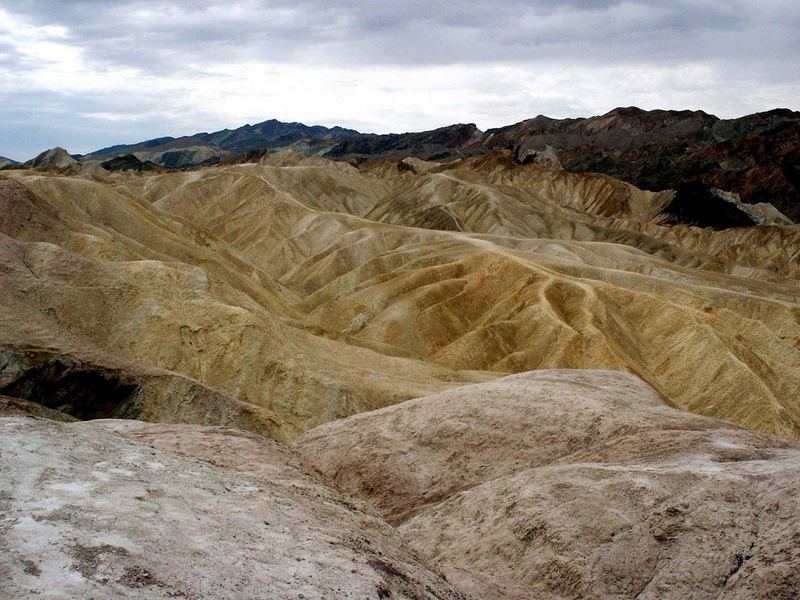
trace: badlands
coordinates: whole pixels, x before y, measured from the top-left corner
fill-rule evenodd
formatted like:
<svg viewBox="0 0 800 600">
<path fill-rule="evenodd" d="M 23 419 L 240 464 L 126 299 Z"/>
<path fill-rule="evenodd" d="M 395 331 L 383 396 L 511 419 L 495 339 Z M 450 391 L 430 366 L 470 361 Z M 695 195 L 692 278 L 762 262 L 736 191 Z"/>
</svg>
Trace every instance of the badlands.
<svg viewBox="0 0 800 600">
<path fill-rule="evenodd" d="M 607 175 L 567 171 L 546 160 L 527 160 L 505 148 L 441 162 L 412 157 L 351 163 L 287 151 L 257 153 L 215 166 L 174 171 L 132 154 L 110 164 L 78 162 L 62 150 L 0 174 L 0 598 L 13 598 L 768 598 L 800 598 L 800 228 L 769 204 L 744 204 L 733 194 L 701 184 L 649 192 Z"/>
</svg>

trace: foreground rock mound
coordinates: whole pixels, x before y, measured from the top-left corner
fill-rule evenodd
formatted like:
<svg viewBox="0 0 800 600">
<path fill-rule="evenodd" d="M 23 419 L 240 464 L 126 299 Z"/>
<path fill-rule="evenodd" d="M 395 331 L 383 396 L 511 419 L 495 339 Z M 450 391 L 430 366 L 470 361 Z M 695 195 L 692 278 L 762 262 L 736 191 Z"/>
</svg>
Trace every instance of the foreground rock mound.
<svg viewBox="0 0 800 600">
<path fill-rule="evenodd" d="M 372 503 L 388 520 L 397 523 L 407 542 L 434 562 L 454 581 L 484 597 L 535 598 L 795 598 L 800 580 L 800 446 L 668 407 L 651 388 L 632 375 L 607 371 L 542 370 L 452 390 L 319 427 L 298 439 L 296 448 L 339 487 Z"/>
<path fill-rule="evenodd" d="M 381 519 L 360 510 L 343 496 L 328 489 L 306 473 L 298 460 L 288 451 L 268 440 L 231 429 L 160 425 L 118 421 L 65 424 L 23 417 L 0 418 L 0 598 L 27 598 L 41 595 L 63 598 L 350 598 L 464 598 L 424 565 L 402 543 L 397 533 Z"/>
</svg>

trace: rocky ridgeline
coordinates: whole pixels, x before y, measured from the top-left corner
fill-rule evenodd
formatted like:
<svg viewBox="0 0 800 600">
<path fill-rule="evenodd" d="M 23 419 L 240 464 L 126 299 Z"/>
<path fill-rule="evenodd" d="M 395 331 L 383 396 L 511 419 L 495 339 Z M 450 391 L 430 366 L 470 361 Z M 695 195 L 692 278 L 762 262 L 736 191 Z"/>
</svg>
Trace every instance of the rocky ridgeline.
<svg viewBox="0 0 800 600">
<path fill-rule="evenodd" d="M 591 118 L 553 119 L 542 115 L 509 126 L 481 131 L 473 124 L 456 124 L 429 131 L 394 134 L 367 134 L 339 127 L 307 126 L 301 123 L 284 123 L 274 120 L 235 129 L 175 138 L 167 137 L 101 149 L 78 158 L 86 166 L 113 161 L 110 169 L 142 170 L 142 166 L 130 158 L 173 170 L 253 159 L 253 154 L 290 149 L 304 155 L 318 155 L 362 165 L 381 160 L 399 161 L 407 157 L 436 161 L 448 161 L 480 155 L 496 150 L 511 150 L 517 160 L 570 171 L 603 173 L 631 183 L 643 189 L 657 191 L 698 183 L 736 194 L 747 204 L 769 203 L 796 223 L 800 218 L 800 113 L 781 108 L 734 119 L 721 119 L 700 111 L 643 110 L 628 106 Z M 26 164 L 38 168 L 43 164 L 58 169 L 75 168 L 63 149 L 53 149 Z"/>
</svg>

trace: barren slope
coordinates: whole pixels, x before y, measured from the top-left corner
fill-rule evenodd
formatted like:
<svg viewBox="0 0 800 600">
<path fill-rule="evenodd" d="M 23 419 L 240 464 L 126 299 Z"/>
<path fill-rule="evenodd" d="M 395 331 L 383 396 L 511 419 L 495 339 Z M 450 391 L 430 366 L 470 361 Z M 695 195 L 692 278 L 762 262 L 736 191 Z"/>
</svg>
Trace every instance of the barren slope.
<svg viewBox="0 0 800 600">
<path fill-rule="evenodd" d="M 297 298 L 246 257 L 223 242 L 183 221 L 154 210 L 148 203 L 115 191 L 107 184 L 80 178 L 26 176 L 23 180 L 43 195 L 37 198 L 9 180 L 0 182 L 8 210 L 0 239 L 2 313 L 3 341 L 12 349 L 46 351 L 103 363 L 107 354 L 140 364 L 124 369 L 165 369 L 183 374 L 244 403 L 250 412 L 264 411 L 277 418 L 277 437 L 285 440 L 318 423 L 448 387 L 453 383 L 486 379 L 478 374 L 463 374 L 420 362 L 389 358 L 361 348 L 345 346 L 310 332 L 290 304 Z M 10 362 L 0 363 L 0 382 L 17 380 L 19 372 Z M 166 405 L 186 404 L 188 398 L 179 394 L 164 398 Z"/>
<path fill-rule="evenodd" d="M 784 436 L 800 438 L 800 287 L 796 280 L 800 234 L 797 227 L 751 227 L 717 231 L 657 224 L 667 196 L 643 192 L 607 177 L 574 175 L 487 157 L 441 168 L 419 164 L 411 170 L 380 164 L 362 172 L 346 164 L 283 155 L 264 164 L 247 164 L 180 173 L 122 174 L 96 179 L 15 174 L 40 196 L 38 212 L 55 211 L 59 225 L 5 227 L 36 256 L 45 250 L 32 242 L 51 241 L 64 249 L 47 248 L 46 269 L 34 277 L 40 291 L 29 304 L 57 319 L 61 327 L 106 351 L 189 376 L 234 398 L 270 410 L 284 421 L 282 428 L 288 438 L 322 422 L 465 383 L 536 368 L 562 367 L 623 369 L 640 375 L 674 405 Z M 441 207 L 468 234 L 426 217 Z M 7 289 L 30 289 L 24 269 Z M 63 285 L 69 278 L 82 283 L 77 288 Z"/>
<path fill-rule="evenodd" d="M 456 389 L 321 426 L 299 438 L 294 447 L 344 491 L 369 501 L 386 517 L 397 524 L 406 541 L 444 570 L 449 578 L 482 597 L 557 598 L 609 597 L 632 598 L 792 598 L 800 585 L 800 486 L 800 445 L 749 432 L 719 421 L 668 408 L 651 388 L 633 376 L 609 371 L 543 370 Z"/>
<path fill-rule="evenodd" d="M 4 598 L 223 598 L 315 599 L 407 597 L 456 600 L 464 597 L 423 564 L 387 523 L 316 481 L 290 452 L 270 440 L 231 429 L 143 424 L 129 420 L 63 424 L 36 418 L 0 418 L 0 594 Z"/>
<path fill-rule="evenodd" d="M 509 154 L 501 153 L 427 169 L 416 177 L 403 172 L 402 182 L 367 214 L 368 218 L 385 222 L 437 229 L 528 238 L 611 242 L 631 246 L 680 265 L 768 280 L 799 276 L 800 228 L 777 226 L 736 228 L 720 231 L 682 225 L 664 226 L 668 216 L 664 211 L 674 197 L 674 191 L 648 192 L 604 175 L 578 173 L 515 163 Z M 402 179 L 383 165 L 375 165 L 371 171 L 394 180 Z"/>
</svg>

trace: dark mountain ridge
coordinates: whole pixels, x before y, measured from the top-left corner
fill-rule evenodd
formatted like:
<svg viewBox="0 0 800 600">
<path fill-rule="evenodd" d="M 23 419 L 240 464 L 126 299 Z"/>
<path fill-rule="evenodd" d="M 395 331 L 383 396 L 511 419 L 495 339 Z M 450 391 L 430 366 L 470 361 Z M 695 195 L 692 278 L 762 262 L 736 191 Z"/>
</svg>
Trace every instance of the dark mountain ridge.
<svg viewBox="0 0 800 600">
<path fill-rule="evenodd" d="M 411 156 L 425 160 L 444 160 L 461 156 L 465 148 L 478 142 L 482 133 L 475 124 L 456 124 L 428 131 L 397 134 L 361 135 L 342 141 L 326 152 L 325 157 L 360 161 L 368 161 L 377 157 L 388 160 L 399 160 Z"/>
<path fill-rule="evenodd" d="M 150 161 L 142 161 L 132 154 L 126 154 L 128 155 L 118 156 L 112 159 L 102 162 L 101 165 L 106 171 L 127 171 L 129 170 L 138 172 L 157 171 L 164 171 L 164 168 Z"/>
<path fill-rule="evenodd" d="M 189 148 L 206 147 L 217 151 L 219 156 L 231 156 L 258 149 L 280 149 L 291 146 L 303 141 L 310 143 L 337 141 L 363 135 L 356 131 L 340 127 L 308 126 L 301 123 L 286 123 L 271 119 L 254 125 L 248 124 L 235 129 L 225 129 L 211 133 L 203 132 L 181 137 L 163 137 L 134 144 L 117 145 L 95 151 L 85 155 L 82 159 L 106 159 L 133 153 L 156 153 L 163 154 L 169 151 L 179 151 Z"/>
<path fill-rule="evenodd" d="M 483 147 L 513 149 L 520 160 L 530 153 L 548 147 L 553 148 L 563 168 L 572 171 L 597 172 L 610 175 L 650 190 L 676 188 L 688 182 L 699 182 L 739 194 L 747 203 L 770 202 L 796 222 L 800 217 L 800 113 L 785 109 L 777 109 L 734 119 L 722 119 L 701 111 L 646 111 L 633 107 L 615 109 L 599 117 L 557 120 L 541 116 L 506 127 L 488 130 L 481 141 Z"/>
<path fill-rule="evenodd" d="M 585 118 L 556 119 L 541 115 L 508 126 L 481 131 L 473 124 L 455 124 L 428 131 L 386 134 L 362 133 L 351 129 L 268 120 L 257 124 L 181 137 L 162 137 L 134 144 L 110 146 L 80 157 L 81 162 L 104 161 L 127 155 L 168 168 L 190 168 L 224 162 L 237 162 L 288 148 L 305 155 L 318 155 L 359 165 L 384 160 L 398 161 L 409 156 L 431 161 L 447 161 L 485 154 L 498 150 L 510 150 L 519 162 L 537 161 L 546 166 L 560 166 L 566 170 L 607 174 L 648 190 L 675 189 L 692 181 L 738 194 L 745 203 L 769 202 L 794 221 L 800 221 L 800 113 L 782 108 L 725 120 L 700 110 L 643 110 L 636 107 L 618 107 L 602 115 Z"/>
</svg>

